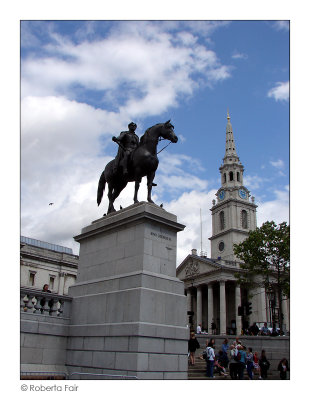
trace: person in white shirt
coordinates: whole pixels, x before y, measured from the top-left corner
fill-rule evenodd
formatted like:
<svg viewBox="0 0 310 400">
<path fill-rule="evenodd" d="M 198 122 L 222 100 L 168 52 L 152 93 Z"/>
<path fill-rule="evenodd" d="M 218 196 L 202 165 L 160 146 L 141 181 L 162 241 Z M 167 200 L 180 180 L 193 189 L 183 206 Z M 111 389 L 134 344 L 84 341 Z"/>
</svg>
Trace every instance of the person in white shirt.
<svg viewBox="0 0 310 400">
<path fill-rule="evenodd" d="M 215 360 L 214 345 L 212 341 L 208 346 L 206 350 L 207 354 L 207 377 L 213 378 L 214 360 Z"/>
<path fill-rule="evenodd" d="M 202 330 L 201 324 L 200 323 L 197 327 L 196 333 L 199 334 L 201 334 Z"/>
</svg>

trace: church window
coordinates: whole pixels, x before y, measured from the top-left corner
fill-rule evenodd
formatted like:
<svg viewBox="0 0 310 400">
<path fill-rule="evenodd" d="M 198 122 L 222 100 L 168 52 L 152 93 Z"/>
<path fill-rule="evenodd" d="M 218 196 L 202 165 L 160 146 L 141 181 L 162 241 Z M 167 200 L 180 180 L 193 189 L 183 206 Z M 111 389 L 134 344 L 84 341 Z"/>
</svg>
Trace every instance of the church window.
<svg viewBox="0 0 310 400">
<path fill-rule="evenodd" d="M 35 278 L 36 272 L 30 271 L 29 272 L 29 286 L 34 286 L 35 284 Z"/>
<path fill-rule="evenodd" d="M 233 172 L 229 172 L 229 177 L 230 181 L 233 181 L 234 177 L 233 179 Z"/>
<path fill-rule="evenodd" d="M 49 283 L 49 288 L 52 290 L 54 290 L 55 278 L 55 276 L 51 275 L 50 274 Z"/>
<path fill-rule="evenodd" d="M 223 178 L 223 183 L 226 183 L 226 173 L 224 173 Z"/>
<path fill-rule="evenodd" d="M 219 215 L 220 223 L 220 230 L 223 230 L 225 228 L 225 224 L 224 211 L 221 211 Z"/>
<path fill-rule="evenodd" d="M 243 210 L 242 210 L 241 214 L 241 218 L 242 228 L 247 229 L 248 227 L 248 216 L 247 211 Z"/>
<path fill-rule="evenodd" d="M 240 174 L 241 173 L 237 172 L 237 181 L 240 181 Z"/>
</svg>

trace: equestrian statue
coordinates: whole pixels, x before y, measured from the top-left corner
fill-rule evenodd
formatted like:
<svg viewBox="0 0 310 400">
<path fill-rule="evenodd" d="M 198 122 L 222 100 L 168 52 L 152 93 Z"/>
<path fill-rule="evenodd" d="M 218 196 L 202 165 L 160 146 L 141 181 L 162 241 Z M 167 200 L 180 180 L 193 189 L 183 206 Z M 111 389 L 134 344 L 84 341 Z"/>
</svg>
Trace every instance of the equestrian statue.
<svg viewBox="0 0 310 400">
<path fill-rule="evenodd" d="M 178 139 L 174 132 L 174 126 L 169 121 L 157 124 L 147 129 L 142 137 L 139 139 L 135 132 L 137 125 L 132 122 L 128 125 L 128 131 L 121 132 L 118 137 L 113 136 L 112 140 L 117 143 L 119 147 L 117 155 L 114 160 L 110 161 L 106 166 L 99 179 L 97 194 L 97 204 L 100 205 L 107 182 L 108 186 L 108 200 L 109 198 L 108 214 L 115 211 L 113 203 L 126 186 L 128 182 L 135 182 L 134 203 L 138 203 L 138 192 L 142 177 L 146 176 L 148 192 L 147 198 L 148 202 L 153 203 L 151 196 L 152 186 L 156 186 L 154 179 L 159 162 L 157 155 L 157 146 L 159 141 L 166 139 L 173 143 L 177 143 Z"/>
</svg>

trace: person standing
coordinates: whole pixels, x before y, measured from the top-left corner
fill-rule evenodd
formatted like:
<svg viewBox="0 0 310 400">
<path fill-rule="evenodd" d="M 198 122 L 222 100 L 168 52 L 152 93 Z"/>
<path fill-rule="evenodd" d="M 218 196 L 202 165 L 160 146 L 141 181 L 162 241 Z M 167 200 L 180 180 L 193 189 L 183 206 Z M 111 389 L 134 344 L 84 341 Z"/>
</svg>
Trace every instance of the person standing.
<svg viewBox="0 0 310 400">
<path fill-rule="evenodd" d="M 262 350 L 260 360 L 259 358 L 259 363 L 261 374 L 261 379 L 267 379 L 267 373 L 270 366 L 270 362 L 268 361 L 266 357 L 266 353 L 265 350 Z"/>
<path fill-rule="evenodd" d="M 285 358 L 284 358 L 279 362 L 278 369 L 279 373 L 280 371 L 280 379 L 282 380 L 286 380 L 287 378 L 287 371 L 289 371 L 288 360 Z"/>
<path fill-rule="evenodd" d="M 238 362 L 238 377 L 241 381 L 243 379 L 244 375 L 244 371 L 246 364 L 246 356 L 245 347 L 241 345 L 238 345 L 237 348 L 238 352 L 240 355 L 240 359 Z"/>
<path fill-rule="evenodd" d="M 230 375 L 232 380 L 236 380 L 238 377 L 238 366 L 237 355 L 238 351 L 236 347 L 233 344 L 232 346 L 231 344 L 229 353 L 230 357 L 229 367 Z"/>
<path fill-rule="evenodd" d="M 253 361 L 254 373 L 254 375 L 256 370 L 259 376 L 259 379 L 261 379 L 260 369 L 259 364 L 258 352 L 256 352 L 258 351 L 254 352 L 253 357 Z"/>
<path fill-rule="evenodd" d="M 196 337 L 194 332 L 191 332 L 191 336 L 189 340 L 188 341 L 188 350 L 190 354 L 190 365 L 195 365 L 195 352 L 200 346 L 198 341 Z"/>
<path fill-rule="evenodd" d="M 229 347 L 227 338 L 225 338 L 222 345 L 223 359 L 223 365 L 226 369 L 228 366 L 229 362 L 228 355 Z"/>
<path fill-rule="evenodd" d="M 246 363 L 247 374 L 248 374 L 250 380 L 254 379 L 253 378 L 253 356 L 252 349 L 253 348 L 249 347 L 247 352 Z"/>
<path fill-rule="evenodd" d="M 207 370 L 207 377 L 213 378 L 214 360 L 215 360 L 214 343 L 213 341 L 210 341 L 206 350 Z"/>
<path fill-rule="evenodd" d="M 197 327 L 196 332 L 197 334 L 201 334 L 202 330 L 201 324 L 200 323 Z"/>
</svg>

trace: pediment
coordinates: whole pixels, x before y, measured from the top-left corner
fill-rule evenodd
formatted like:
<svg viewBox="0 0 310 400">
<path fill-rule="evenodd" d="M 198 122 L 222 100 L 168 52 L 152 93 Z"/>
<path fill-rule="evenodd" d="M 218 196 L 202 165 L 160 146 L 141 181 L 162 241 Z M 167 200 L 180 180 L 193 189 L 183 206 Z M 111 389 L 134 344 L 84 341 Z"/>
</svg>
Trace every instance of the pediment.
<svg viewBox="0 0 310 400">
<path fill-rule="evenodd" d="M 199 276 L 208 273 L 217 271 L 222 268 L 212 260 L 203 257 L 187 256 L 186 258 L 180 265 L 177 269 L 176 274 L 177 278 L 183 281 L 193 278 L 197 278 Z"/>
</svg>

